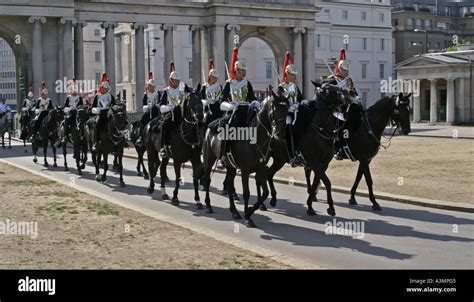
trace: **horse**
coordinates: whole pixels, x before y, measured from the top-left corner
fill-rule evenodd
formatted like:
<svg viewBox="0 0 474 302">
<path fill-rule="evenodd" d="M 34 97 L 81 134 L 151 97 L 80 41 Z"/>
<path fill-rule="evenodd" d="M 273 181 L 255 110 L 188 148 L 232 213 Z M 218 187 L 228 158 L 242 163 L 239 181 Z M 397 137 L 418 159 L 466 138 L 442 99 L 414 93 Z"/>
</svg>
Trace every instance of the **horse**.
<svg viewBox="0 0 474 302">
<path fill-rule="evenodd" d="M 80 106 L 82 107 L 71 109 L 70 116 L 64 117 L 69 119 L 68 121 L 68 125 L 70 129 L 70 133 L 67 138 L 65 142 L 61 144 L 63 149 L 64 163 L 65 167 L 65 171 L 68 171 L 67 158 L 67 143 L 71 142 L 73 146 L 73 158 L 75 159 L 78 172 L 79 175 L 82 175 L 82 170 L 85 169 L 85 164 L 87 160 L 88 145 L 85 128 L 86 128 L 86 123 L 89 117 L 88 110 L 87 106 Z M 59 128 L 60 137 L 64 136 L 64 121 Z"/>
<path fill-rule="evenodd" d="M 228 148 L 233 157 L 227 159 L 226 175 L 228 194 L 230 209 L 233 219 L 242 219 L 235 206 L 234 199 L 235 188 L 234 181 L 237 166 L 241 171 L 241 177 L 243 189 L 244 209 L 244 215 L 247 227 L 257 227 L 250 216 L 259 208 L 268 195 L 268 188 L 266 182 L 266 164 L 269 158 L 269 153 L 271 148 L 275 142 L 284 139 L 285 135 L 286 117 L 288 110 L 288 99 L 284 97 L 282 89 L 280 89 L 276 95 L 272 90 L 272 99 L 266 102 L 261 110 L 251 117 L 249 125 L 246 129 L 256 129 L 256 142 L 253 143 L 249 140 L 237 140 L 228 142 Z M 211 179 L 211 170 L 218 156 L 221 142 L 220 136 L 222 122 L 218 120 L 207 129 L 205 136 L 203 149 L 204 167 L 203 181 L 206 194 L 205 202 L 208 213 L 214 213 L 210 201 L 209 190 Z M 250 207 L 248 206 L 250 194 L 249 187 L 249 178 L 250 174 L 256 172 L 256 178 L 257 186 L 261 185 L 263 189 L 263 194 L 258 198 L 257 203 Z M 248 110 L 248 106 L 241 106 L 236 109 L 233 117 L 241 121 L 243 117 Z M 245 125 L 245 122 L 239 121 L 236 123 Z M 219 127 L 216 132 L 217 125 Z"/>
<path fill-rule="evenodd" d="M 5 133 L 8 133 L 8 143 L 9 141 L 8 149 L 11 149 L 11 132 L 10 119 L 9 121 L 7 112 L 0 112 L 0 134 L 2 138 L 2 148 L 5 149 Z"/>
<path fill-rule="evenodd" d="M 138 156 L 138 160 L 136 170 L 137 168 L 137 176 L 142 176 L 147 180 L 149 179 L 149 175 L 146 169 L 143 158 L 146 151 L 146 146 L 143 145 L 139 146 L 135 144 L 136 141 L 140 135 L 140 128 L 139 121 L 137 121 L 132 123 L 132 129 L 130 135 L 130 139 L 134 146 Z M 141 170 L 142 168 L 143 172 L 142 174 Z"/>
<path fill-rule="evenodd" d="M 204 208 L 200 202 L 199 192 L 199 183 L 202 173 L 201 150 L 202 139 L 201 132 L 202 123 L 204 115 L 200 94 L 200 83 L 195 91 L 185 85 L 186 97 L 181 105 L 174 110 L 181 110 L 181 119 L 177 121 L 180 126 L 171 128 L 169 133 L 171 152 L 175 174 L 175 187 L 171 201 L 172 205 L 179 206 L 178 192 L 181 180 L 181 164 L 191 160 L 193 172 L 194 199 L 198 210 Z M 169 198 L 165 187 L 166 173 L 166 164 L 169 158 L 165 158 L 162 163 L 159 158 L 161 127 L 160 128 L 157 121 L 154 120 L 145 126 L 143 136 L 144 145 L 146 146 L 148 157 L 148 168 L 150 175 L 150 182 L 147 190 L 148 194 L 153 194 L 155 185 L 154 178 L 157 173 L 158 167 L 160 167 L 160 171 L 162 199 L 167 201 Z"/>
<path fill-rule="evenodd" d="M 96 177 L 96 182 L 106 182 L 106 174 L 108 170 L 108 155 L 113 152 L 117 157 L 118 162 L 119 182 L 120 188 L 125 186 L 123 179 L 123 166 L 122 162 L 123 158 L 123 151 L 125 143 L 124 131 L 126 130 L 128 122 L 124 105 L 116 105 L 107 110 L 107 122 L 104 126 L 96 130 L 101 142 L 97 143 L 97 150 L 93 151 L 92 148 L 92 135 L 90 127 L 95 121 L 91 119 L 89 120 L 86 134 L 88 143 L 91 147 L 92 160 L 95 167 Z M 102 175 L 99 174 L 101 164 L 102 162 L 104 171 Z"/>
<path fill-rule="evenodd" d="M 31 121 L 34 114 L 31 112 L 34 112 L 34 109 L 29 109 L 25 107 L 23 109 L 22 107 L 21 118 L 21 130 L 20 139 L 23 141 L 24 151 L 26 154 L 28 151 L 26 146 L 26 142 L 30 137 L 33 131 L 31 125 Z"/>
<path fill-rule="evenodd" d="M 379 212 L 381 209 L 374 196 L 373 191 L 373 183 L 369 165 L 372 160 L 377 154 L 381 146 L 381 137 L 384 130 L 388 124 L 396 127 L 392 134 L 399 128 L 402 135 L 408 135 L 411 131 L 410 125 L 409 106 L 411 93 L 405 96 L 401 93 L 390 97 L 385 97 L 379 100 L 365 111 L 361 111 L 355 110 L 351 116 L 353 110 L 351 107 L 349 113 L 348 123 L 355 120 L 359 122 L 358 127 L 349 132 L 347 143 L 353 158 L 359 162 L 357 174 L 351 190 L 349 205 L 357 205 L 355 197 L 358 185 L 363 175 L 369 190 L 369 198 L 372 203 L 372 209 Z"/>
<path fill-rule="evenodd" d="M 47 167 L 49 166 L 46 156 L 47 156 L 47 152 L 48 142 L 50 143 L 53 151 L 53 158 L 54 162 L 53 166 L 57 168 L 56 147 L 56 142 L 58 138 L 58 131 L 59 125 L 63 118 L 64 112 L 58 106 L 48 111 L 48 115 L 43 118 L 38 130 L 37 134 L 33 136 L 32 141 L 32 146 L 34 157 L 32 162 L 37 163 L 37 152 L 39 147 L 43 147 L 44 162 L 44 166 Z"/>
</svg>

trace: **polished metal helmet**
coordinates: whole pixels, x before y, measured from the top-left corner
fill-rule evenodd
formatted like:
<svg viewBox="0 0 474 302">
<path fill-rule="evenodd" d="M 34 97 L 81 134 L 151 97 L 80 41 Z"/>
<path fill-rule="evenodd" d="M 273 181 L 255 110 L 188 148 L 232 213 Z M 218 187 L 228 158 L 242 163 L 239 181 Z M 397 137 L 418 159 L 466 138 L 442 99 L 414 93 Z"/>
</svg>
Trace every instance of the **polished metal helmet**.
<svg viewBox="0 0 474 302">
<path fill-rule="evenodd" d="M 294 75 L 298 75 L 298 72 L 296 66 L 294 64 L 290 64 L 286 66 L 285 73 L 294 74 Z"/>
<path fill-rule="evenodd" d="M 234 67 L 237 71 L 237 69 L 247 70 L 247 66 L 246 63 L 240 60 L 238 60 L 237 62 L 236 60 Z"/>
</svg>

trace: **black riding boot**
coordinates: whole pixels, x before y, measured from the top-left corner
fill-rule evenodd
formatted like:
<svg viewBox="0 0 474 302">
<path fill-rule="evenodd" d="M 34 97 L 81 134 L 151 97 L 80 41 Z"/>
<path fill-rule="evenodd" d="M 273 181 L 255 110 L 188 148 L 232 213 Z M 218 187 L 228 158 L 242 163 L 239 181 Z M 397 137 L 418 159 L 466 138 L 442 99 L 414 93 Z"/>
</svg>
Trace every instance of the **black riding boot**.
<svg viewBox="0 0 474 302">
<path fill-rule="evenodd" d="M 160 155 L 163 158 L 167 158 L 170 156 L 169 151 L 169 147 L 167 144 L 167 137 L 168 133 L 167 127 L 164 126 L 166 125 L 162 125 L 161 133 L 160 146 L 161 144 Z"/>
<path fill-rule="evenodd" d="M 100 115 L 99 115 L 96 122 L 94 129 L 93 128 L 94 141 L 91 149 L 92 149 L 93 152 L 96 152 L 97 150 L 97 146 L 99 142 L 98 127 L 99 129 L 100 121 Z"/>
<path fill-rule="evenodd" d="M 224 169 L 226 166 L 225 158 L 226 144 L 226 140 L 222 140 L 221 143 L 220 147 L 218 160 L 217 163 L 217 168 L 220 169 Z"/>
<path fill-rule="evenodd" d="M 140 126 L 140 130 L 139 134 L 140 133 L 136 141 L 135 140 L 135 145 L 139 147 L 142 147 L 143 145 L 143 133 L 144 125 L 140 122 L 139 128 Z"/>
<path fill-rule="evenodd" d="M 291 124 L 287 124 L 286 129 L 286 137 L 287 145 L 290 156 L 290 163 L 292 167 L 300 166 L 302 165 L 304 160 L 300 152 L 295 147 L 295 143 L 293 135 L 292 126 Z"/>
</svg>

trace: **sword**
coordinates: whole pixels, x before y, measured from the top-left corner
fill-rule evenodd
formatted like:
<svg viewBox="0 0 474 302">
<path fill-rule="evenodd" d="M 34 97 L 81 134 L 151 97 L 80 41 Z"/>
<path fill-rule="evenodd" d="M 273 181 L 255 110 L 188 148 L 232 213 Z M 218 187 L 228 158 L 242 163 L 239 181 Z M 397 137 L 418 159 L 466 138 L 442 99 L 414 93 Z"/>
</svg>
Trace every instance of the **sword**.
<svg viewBox="0 0 474 302">
<path fill-rule="evenodd" d="M 324 64 L 325 64 L 328 69 L 330 73 L 336 81 L 337 82 L 339 87 L 340 87 L 340 85 L 341 81 L 335 76 L 333 71 L 329 66 L 325 60 L 321 59 Z"/>
</svg>

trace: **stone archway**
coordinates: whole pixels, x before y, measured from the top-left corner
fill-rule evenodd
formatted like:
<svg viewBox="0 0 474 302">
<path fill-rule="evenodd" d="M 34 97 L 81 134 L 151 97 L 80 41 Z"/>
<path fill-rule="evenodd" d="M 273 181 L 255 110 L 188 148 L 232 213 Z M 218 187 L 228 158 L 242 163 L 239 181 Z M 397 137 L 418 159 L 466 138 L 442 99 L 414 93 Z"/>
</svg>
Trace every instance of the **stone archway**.
<svg viewBox="0 0 474 302">
<path fill-rule="evenodd" d="M 16 84 L 16 109 L 20 108 L 22 100 L 25 98 L 25 95 L 28 88 L 29 80 L 31 77 L 29 65 L 29 57 L 23 42 L 22 42 L 20 36 L 20 44 L 15 43 L 16 38 L 16 33 L 9 28 L 4 25 L 0 24 L 0 37 L 6 41 L 12 50 L 15 58 Z"/>
</svg>

